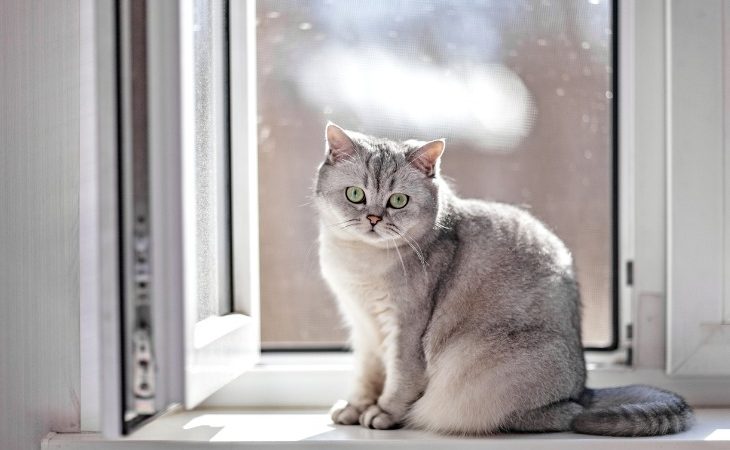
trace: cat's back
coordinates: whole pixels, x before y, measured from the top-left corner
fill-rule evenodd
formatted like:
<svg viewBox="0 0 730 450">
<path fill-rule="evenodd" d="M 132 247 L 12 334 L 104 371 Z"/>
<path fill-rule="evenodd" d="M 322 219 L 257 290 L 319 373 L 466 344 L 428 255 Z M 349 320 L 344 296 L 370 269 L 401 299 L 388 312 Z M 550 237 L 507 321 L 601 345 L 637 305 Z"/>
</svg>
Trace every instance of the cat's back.
<svg viewBox="0 0 730 450">
<path fill-rule="evenodd" d="M 435 295 L 436 307 L 431 327 L 432 335 L 447 336 L 456 330 L 460 333 L 474 333 L 483 336 L 493 329 L 523 328 L 530 326 L 545 327 L 556 330 L 565 330 L 572 336 L 578 326 L 579 297 L 570 253 L 560 239 L 528 212 L 516 207 L 501 203 L 457 199 L 453 204 L 449 243 L 452 256 L 441 272 Z"/>
<path fill-rule="evenodd" d="M 519 273 L 532 270 L 536 275 L 542 273 L 572 273 L 572 256 L 563 242 L 541 222 L 526 210 L 508 204 L 470 199 L 454 199 L 452 206 L 454 238 L 460 243 L 460 250 L 491 264 L 497 264 L 505 272 L 513 271 Z"/>
</svg>

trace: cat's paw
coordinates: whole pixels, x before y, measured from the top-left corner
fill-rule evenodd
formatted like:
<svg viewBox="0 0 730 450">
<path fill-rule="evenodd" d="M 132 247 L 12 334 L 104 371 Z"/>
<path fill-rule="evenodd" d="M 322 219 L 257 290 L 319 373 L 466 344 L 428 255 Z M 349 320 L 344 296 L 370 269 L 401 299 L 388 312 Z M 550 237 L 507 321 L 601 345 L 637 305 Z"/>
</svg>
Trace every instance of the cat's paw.
<svg viewBox="0 0 730 450">
<path fill-rule="evenodd" d="M 330 409 L 330 415 L 332 420 L 335 424 L 348 425 L 353 425 L 358 424 L 359 418 L 364 408 L 359 408 L 345 401 L 339 401 Z"/>
<path fill-rule="evenodd" d="M 399 420 L 391 414 L 385 411 L 379 406 L 377 404 L 369 406 L 359 417 L 359 421 L 362 426 L 375 429 L 383 429 L 381 430 L 396 428 L 399 426 Z"/>
</svg>

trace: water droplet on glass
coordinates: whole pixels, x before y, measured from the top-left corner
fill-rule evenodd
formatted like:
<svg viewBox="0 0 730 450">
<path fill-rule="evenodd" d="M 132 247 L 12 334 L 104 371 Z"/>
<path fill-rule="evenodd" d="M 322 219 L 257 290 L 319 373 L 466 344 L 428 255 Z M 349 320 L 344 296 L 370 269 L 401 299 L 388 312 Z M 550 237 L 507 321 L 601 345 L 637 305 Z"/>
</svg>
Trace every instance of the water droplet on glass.
<svg viewBox="0 0 730 450">
<path fill-rule="evenodd" d="M 270 19 L 275 19 L 280 17 L 280 12 L 276 11 L 272 11 L 268 13 L 267 13 L 266 17 Z"/>
<path fill-rule="evenodd" d="M 581 46 L 582 48 L 587 50 L 591 48 L 591 46 L 589 42 L 585 41 L 584 40 L 581 44 Z"/>
<path fill-rule="evenodd" d="M 613 98 L 613 94 L 612 91 L 607 91 L 606 90 L 605 95 L 607 99 L 611 99 Z"/>
<path fill-rule="evenodd" d="M 299 24 L 299 29 L 305 31 L 312 29 L 312 24 L 308 22 L 303 22 Z"/>
<path fill-rule="evenodd" d="M 600 0 L 588 0 L 590 4 L 596 5 L 600 4 Z"/>
<path fill-rule="evenodd" d="M 557 88 L 556 90 L 556 94 L 561 97 L 565 95 L 565 93 L 564 89 L 560 88 Z"/>
<path fill-rule="evenodd" d="M 585 159 L 591 159 L 592 157 L 592 152 L 588 150 L 586 150 L 585 152 L 584 150 L 584 155 Z"/>
</svg>

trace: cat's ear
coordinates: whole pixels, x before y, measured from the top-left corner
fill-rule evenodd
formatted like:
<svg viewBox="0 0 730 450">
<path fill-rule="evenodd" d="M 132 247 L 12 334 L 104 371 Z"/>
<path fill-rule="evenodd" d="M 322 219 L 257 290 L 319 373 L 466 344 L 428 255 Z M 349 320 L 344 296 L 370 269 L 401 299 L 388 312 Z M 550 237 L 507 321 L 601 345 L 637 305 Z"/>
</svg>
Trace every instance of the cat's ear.
<svg viewBox="0 0 730 450">
<path fill-rule="evenodd" d="M 351 139 L 343 129 L 331 122 L 328 122 L 326 129 L 326 161 L 331 164 L 335 163 L 344 159 L 348 159 L 354 155 L 356 150 L 355 145 Z"/>
<path fill-rule="evenodd" d="M 415 149 L 407 152 L 406 156 L 408 163 L 429 177 L 433 177 L 438 173 L 438 169 L 440 158 L 445 149 L 445 139 L 437 139 L 439 140 L 430 141 Z"/>
</svg>

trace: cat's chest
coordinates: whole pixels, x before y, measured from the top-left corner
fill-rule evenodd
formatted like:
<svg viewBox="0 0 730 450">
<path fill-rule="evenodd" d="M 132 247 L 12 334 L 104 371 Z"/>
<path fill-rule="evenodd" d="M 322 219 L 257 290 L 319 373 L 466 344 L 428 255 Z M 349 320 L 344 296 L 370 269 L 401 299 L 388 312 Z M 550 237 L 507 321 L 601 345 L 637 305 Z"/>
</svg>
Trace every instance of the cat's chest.
<svg viewBox="0 0 730 450">
<path fill-rule="evenodd" d="M 331 242 L 323 242 L 320 248 L 320 260 L 323 276 L 334 289 L 354 299 L 366 299 L 371 302 L 385 302 L 390 296 L 394 289 L 393 278 L 394 263 L 386 252 L 375 249 L 344 247 Z"/>
</svg>

